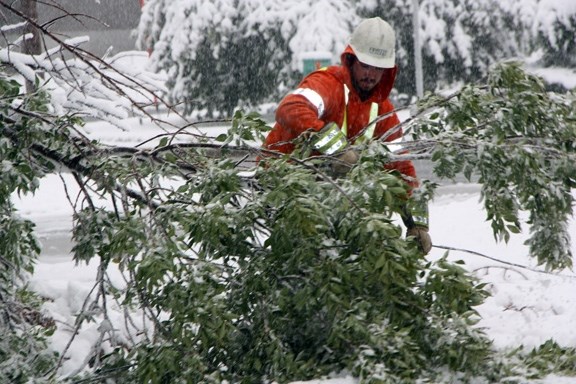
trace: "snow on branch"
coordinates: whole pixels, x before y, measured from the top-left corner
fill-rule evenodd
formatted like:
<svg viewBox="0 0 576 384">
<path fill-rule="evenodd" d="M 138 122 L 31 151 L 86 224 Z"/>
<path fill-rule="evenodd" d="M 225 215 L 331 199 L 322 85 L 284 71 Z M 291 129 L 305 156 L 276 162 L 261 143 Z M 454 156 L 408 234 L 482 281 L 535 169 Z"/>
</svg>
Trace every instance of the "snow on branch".
<svg viewBox="0 0 576 384">
<path fill-rule="evenodd" d="M 123 120 L 132 115 L 149 116 L 148 107 L 163 104 L 169 108 L 162 98 L 162 94 L 166 91 L 163 78 L 140 67 L 122 63 L 131 60 L 127 53 L 106 58 L 100 58 L 79 47 L 90 39 L 86 36 L 69 39 L 62 39 L 48 29 L 47 24 L 40 25 L 8 4 L 0 2 L 2 6 L 25 20 L 25 24 L 33 26 L 41 36 L 45 49 L 47 36 L 58 45 L 39 54 L 27 54 L 16 51 L 17 44 L 9 44 L 5 47 L 0 47 L 0 63 L 11 67 L 26 81 L 47 92 L 51 101 L 52 113 L 59 115 L 70 113 L 104 120 L 121 128 L 127 128 Z M 20 28 L 23 22 L 8 28 Z M 142 61 L 137 52 L 132 53 Z"/>
</svg>

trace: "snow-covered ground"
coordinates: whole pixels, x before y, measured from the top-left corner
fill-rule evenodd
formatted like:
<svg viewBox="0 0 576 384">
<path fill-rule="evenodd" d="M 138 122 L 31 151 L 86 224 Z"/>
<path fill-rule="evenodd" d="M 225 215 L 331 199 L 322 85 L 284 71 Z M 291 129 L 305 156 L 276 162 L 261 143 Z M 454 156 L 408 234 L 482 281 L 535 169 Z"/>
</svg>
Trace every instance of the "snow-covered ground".
<svg viewBox="0 0 576 384">
<path fill-rule="evenodd" d="M 512 237 L 508 244 L 496 243 L 479 200 L 479 184 L 445 184 L 438 189 L 437 195 L 430 205 L 431 236 L 436 246 L 428 257 L 433 260 L 441 257 L 448 248 L 462 251 L 450 250 L 450 259 L 465 261 L 465 265 L 487 283 L 492 294 L 479 309 L 482 319 L 479 326 L 484 327 L 497 348 L 517 346 L 535 347 L 552 338 L 562 346 L 576 347 L 576 274 L 572 271 L 547 273 L 528 256 L 527 247 L 522 244 L 528 235 L 524 233 Z M 71 258 L 71 209 L 63 189 L 63 180 L 71 181 L 70 175 L 50 175 L 41 181 L 40 188 L 34 196 L 25 196 L 15 201 L 21 215 L 36 222 L 39 236 L 44 248 L 31 281 L 31 288 L 52 300 L 45 304 L 44 310 L 58 322 L 58 330 L 51 339 L 52 347 L 58 351 L 63 351 L 71 337 L 74 321 L 94 283 L 97 265 L 75 265 Z M 90 136 L 114 145 L 133 145 L 152 136 L 144 123 L 127 133 L 100 122 L 90 122 L 86 128 Z M 90 323 L 76 336 L 67 352 L 63 372 L 71 372 L 82 366 L 87 353 L 99 334 L 98 323 Z M 355 384 L 354 378 L 346 378 L 311 381 L 305 384 Z M 551 377 L 541 383 L 553 384 L 576 383 L 576 378 Z M 118 271 L 110 271 L 112 279 L 122 285 L 122 280 Z M 576 223 L 573 219 L 570 224 L 570 233 L 576 234 Z M 72 183 L 68 183 L 68 193 L 73 195 Z M 572 252 L 576 255 L 576 244 L 572 244 Z M 141 120 L 134 118 L 135 126 Z"/>
</svg>

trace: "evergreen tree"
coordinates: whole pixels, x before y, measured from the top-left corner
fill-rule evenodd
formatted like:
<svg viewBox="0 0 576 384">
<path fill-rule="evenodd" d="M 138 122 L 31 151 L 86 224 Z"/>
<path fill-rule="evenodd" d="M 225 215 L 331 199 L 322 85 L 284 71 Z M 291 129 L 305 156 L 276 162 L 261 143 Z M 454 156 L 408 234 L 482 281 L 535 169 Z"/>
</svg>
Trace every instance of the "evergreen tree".
<svg viewBox="0 0 576 384">
<path fill-rule="evenodd" d="M 426 90 L 438 89 L 446 85 L 461 81 L 475 81 L 486 75 L 490 65 L 506 57 L 515 55 L 514 43 L 510 38 L 501 12 L 497 11 L 500 7 L 500 1 L 446 0 L 420 0 L 419 4 L 420 22 L 420 34 L 422 50 L 423 74 Z M 415 94 L 414 72 L 414 31 L 412 19 L 413 5 L 412 0 L 394 0 L 396 1 L 359 2 L 361 14 L 366 17 L 377 16 L 383 17 L 391 23 L 397 32 L 398 65 L 400 69 L 396 86 L 399 91 L 410 95 Z"/>
<path fill-rule="evenodd" d="M 168 93 L 172 102 L 184 104 L 186 112 L 203 111 L 212 114 L 218 109 L 228 115 L 237 107 L 253 106 L 266 101 L 275 101 L 301 78 L 302 54 L 308 51 L 329 51 L 332 55 L 332 62 L 337 63 L 349 35 L 361 17 L 379 16 L 390 22 L 397 32 L 397 54 L 399 70 L 396 86 L 399 92 L 411 95 L 415 94 L 412 12 L 412 0 L 378 1 L 268 1 L 256 0 L 240 2 L 235 9 L 233 0 L 216 2 L 151 0 L 146 3 L 138 31 L 140 44 L 151 51 L 155 67 L 168 73 Z M 474 81 L 486 76 L 490 66 L 504 59 L 533 53 L 540 49 L 544 51 L 544 65 L 566 65 L 571 64 L 575 10 L 563 14 L 562 8 L 547 7 L 545 1 L 489 0 L 480 2 L 471 0 L 420 0 L 420 35 L 422 42 L 425 89 L 432 90 L 463 81 Z"/>
<path fill-rule="evenodd" d="M 576 7 L 575 3 L 538 0 L 508 0 L 501 3 L 504 12 L 508 29 L 513 36 L 519 48 L 519 53 L 524 56 L 537 55 L 540 59 L 538 64 L 546 66 L 572 67 L 576 66 L 575 55 L 574 31 L 576 28 Z"/>
<path fill-rule="evenodd" d="M 258 104 L 278 89 L 278 85 L 290 73 L 281 69 L 289 66 L 291 54 L 282 31 L 282 20 L 274 9 L 275 4 L 266 4 L 259 2 L 242 2 L 238 7 L 232 0 L 222 0 L 210 3 L 203 1 L 173 1 L 151 0 L 144 5 L 138 40 L 142 46 L 150 51 L 156 70 L 165 70 L 168 75 L 169 98 L 172 103 L 183 104 L 186 113 L 200 111 L 211 116 L 218 112 L 230 117 L 235 107 Z M 264 14 L 269 18 L 247 17 L 247 15 Z M 276 18 L 268 15 L 277 14 Z"/>
<path fill-rule="evenodd" d="M 561 67 L 576 68 L 576 13 L 567 16 L 557 20 L 552 24 L 552 30 L 540 30 L 538 34 L 538 41 L 544 52 L 542 63 L 548 67 L 560 66 Z"/>
</svg>

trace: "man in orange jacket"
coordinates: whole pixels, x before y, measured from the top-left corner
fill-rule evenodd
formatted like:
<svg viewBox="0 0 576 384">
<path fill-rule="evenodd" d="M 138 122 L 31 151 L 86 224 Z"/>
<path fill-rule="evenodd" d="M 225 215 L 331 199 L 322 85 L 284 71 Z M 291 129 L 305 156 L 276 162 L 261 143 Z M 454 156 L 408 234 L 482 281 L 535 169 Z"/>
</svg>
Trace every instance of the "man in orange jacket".
<svg viewBox="0 0 576 384">
<path fill-rule="evenodd" d="M 341 65 L 331 66 L 313 72 L 304 78 L 295 90 L 286 96 L 280 103 L 276 112 L 276 123 L 264 142 L 264 148 L 285 153 L 292 153 L 295 148 L 294 140 L 304 133 L 316 132 L 312 144 L 317 154 L 337 156 L 337 162 L 343 162 L 350 167 L 357 161 L 357 156 L 351 146 L 372 139 L 382 139 L 390 141 L 402 138 L 400 122 L 388 97 L 393 87 L 397 70 L 395 63 L 395 32 L 389 24 L 379 17 L 363 20 L 352 33 L 349 44 L 341 55 Z M 409 212 L 402 216 L 407 229 L 407 236 L 413 236 L 419 244 L 424 253 L 428 253 L 432 245 L 428 230 L 427 210 L 420 210 L 424 212 L 413 215 Z M 407 177 L 407 181 L 411 187 L 417 186 L 416 173 L 412 161 L 398 161 L 388 165 L 387 168 L 397 170 Z M 368 125 L 375 117 L 386 116 L 375 124 Z"/>
</svg>

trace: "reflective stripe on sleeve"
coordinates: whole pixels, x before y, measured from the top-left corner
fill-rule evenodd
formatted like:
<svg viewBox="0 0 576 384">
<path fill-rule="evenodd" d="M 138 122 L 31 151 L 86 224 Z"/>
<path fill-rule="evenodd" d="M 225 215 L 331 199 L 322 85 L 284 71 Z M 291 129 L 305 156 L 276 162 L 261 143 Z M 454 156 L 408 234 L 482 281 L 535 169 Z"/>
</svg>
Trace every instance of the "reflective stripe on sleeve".
<svg viewBox="0 0 576 384">
<path fill-rule="evenodd" d="M 336 124 L 333 124 L 328 131 L 323 133 L 321 138 L 312 145 L 318 151 L 323 154 L 330 155 L 346 147 L 348 144 L 346 137 Z"/>
<path fill-rule="evenodd" d="M 429 218 L 426 216 L 419 216 L 415 215 L 414 217 L 413 215 L 414 224 L 417 226 L 429 227 Z"/>
<path fill-rule="evenodd" d="M 298 88 L 292 92 L 292 94 L 305 96 L 304 97 L 317 108 L 318 112 L 318 118 L 322 117 L 324 112 L 325 108 L 324 102 L 321 96 L 315 91 L 311 89 L 307 88 Z"/>
</svg>

